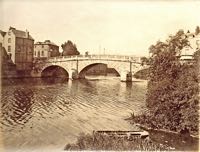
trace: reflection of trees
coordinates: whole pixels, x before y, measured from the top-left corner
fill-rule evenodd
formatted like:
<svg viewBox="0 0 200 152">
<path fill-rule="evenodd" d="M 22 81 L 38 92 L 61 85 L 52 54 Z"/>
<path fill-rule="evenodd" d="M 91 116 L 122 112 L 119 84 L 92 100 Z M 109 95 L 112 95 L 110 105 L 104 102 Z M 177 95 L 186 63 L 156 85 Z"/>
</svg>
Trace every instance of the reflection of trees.
<svg viewBox="0 0 200 152">
<path fill-rule="evenodd" d="M 78 88 L 79 89 L 85 92 L 86 93 L 90 93 L 97 94 L 97 90 L 96 85 L 89 80 L 85 79 L 79 79 L 75 84 L 74 82 L 71 89 L 72 91 L 76 89 L 76 92 Z"/>
</svg>

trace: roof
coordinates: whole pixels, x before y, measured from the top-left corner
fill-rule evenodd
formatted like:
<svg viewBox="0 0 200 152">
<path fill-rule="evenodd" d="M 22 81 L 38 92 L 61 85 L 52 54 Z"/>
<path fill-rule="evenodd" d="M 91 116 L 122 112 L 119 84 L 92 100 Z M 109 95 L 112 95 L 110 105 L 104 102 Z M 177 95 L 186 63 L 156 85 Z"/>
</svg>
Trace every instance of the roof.
<svg viewBox="0 0 200 152">
<path fill-rule="evenodd" d="M 50 41 L 50 40 L 46 40 L 43 42 L 36 42 L 35 45 L 50 45 L 59 46 L 57 45 L 53 42 Z"/>
<path fill-rule="evenodd" d="M 14 33 L 16 37 L 25 38 L 27 38 L 26 32 L 19 30 L 13 30 L 13 34 Z M 33 41 L 33 37 L 29 34 L 28 35 L 28 39 L 32 39 Z"/>
<path fill-rule="evenodd" d="M 34 40 L 32 36 L 31 36 L 27 30 L 25 31 L 18 30 L 12 27 L 11 27 L 8 29 L 14 32 L 12 33 L 14 33 L 16 37 L 22 38 L 26 38 Z M 27 38 L 27 34 L 28 32 L 28 36 Z"/>
<path fill-rule="evenodd" d="M 7 32 L 5 32 L 1 30 L 0 29 L 0 34 L 4 37 L 6 33 Z"/>
</svg>

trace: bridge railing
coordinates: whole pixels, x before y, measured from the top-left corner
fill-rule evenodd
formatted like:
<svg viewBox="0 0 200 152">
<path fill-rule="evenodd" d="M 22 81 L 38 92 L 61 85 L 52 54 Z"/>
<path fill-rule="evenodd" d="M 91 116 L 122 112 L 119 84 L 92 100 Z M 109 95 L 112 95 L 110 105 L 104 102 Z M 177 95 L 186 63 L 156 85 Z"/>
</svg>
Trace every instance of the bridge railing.
<svg viewBox="0 0 200 152">
<path fill-rule="evenodd" d="M 54 61 L 69 60 L 74 60 L 89 59 L 98 59 L 96 60 L 100 59 L 113 60 L 128 61 L 135 62 L 139 62 L 140 64 L 140 57 L 129 56 L 117 55 L 76 55 L 74 56 L 64 56 L 52 57 L 48 58 L 48 60 L 53 62 Z"/>
</svg>

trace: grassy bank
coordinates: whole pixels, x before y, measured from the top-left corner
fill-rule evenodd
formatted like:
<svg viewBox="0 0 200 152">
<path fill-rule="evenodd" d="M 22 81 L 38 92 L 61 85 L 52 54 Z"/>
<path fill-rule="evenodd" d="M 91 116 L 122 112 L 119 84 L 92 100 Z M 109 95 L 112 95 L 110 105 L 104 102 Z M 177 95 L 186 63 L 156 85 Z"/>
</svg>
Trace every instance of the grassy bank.
<svg viewBox="0 0 200 152">
<path fill-rule="evenodd" d="M 95 133 L 91 135 L 89 134 L 80 134 L 75 144 L 67 144 L 64 149 L 67 150 L 108 150 L 126 151 L 130 150 L 149 151 L 153 151 L 170 150 L 170 147 L 166 145 L 160 144 L 157 143 L 152 141 L 149 139 L 134 138 L 131 140 L 129 140 L 125 137 L 109 136 L 101 134 L 95 134 Z"/>
</svg>

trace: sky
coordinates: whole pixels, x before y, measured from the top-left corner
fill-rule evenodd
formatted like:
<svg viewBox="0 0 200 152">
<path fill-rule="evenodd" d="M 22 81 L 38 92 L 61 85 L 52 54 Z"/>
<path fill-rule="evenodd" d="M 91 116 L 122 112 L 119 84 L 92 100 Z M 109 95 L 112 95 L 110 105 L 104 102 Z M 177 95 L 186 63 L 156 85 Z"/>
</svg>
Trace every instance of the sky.
<svg viewBox="0 0 200 152">
<path fill-rule="evenodd" d="M 51 40 L 59 46 L 66 41 L 70 40 L 76 44 L 79 51 L 82 55 L 87 51 L 91 54 L 114 54 L 127 55 L 148 56 L 148 49 L 150 45 L 154 44 L 159 40 L 164 41 L 171 34 L 175 34 L 180 29 L 186 30 L 194 31 L 197 25 L 200 25 L 200 1 L 196 0 L 192 1 L 170 1 L 153 1 L 109 0 L 42 0 L 0 0 L 0 30 L 8 31 L 10 26 L 20 30 L 28 30 L 37 43 L 37 41 Z M 60 52 L 62 49 L 60 46 Z"/>
</svg>

